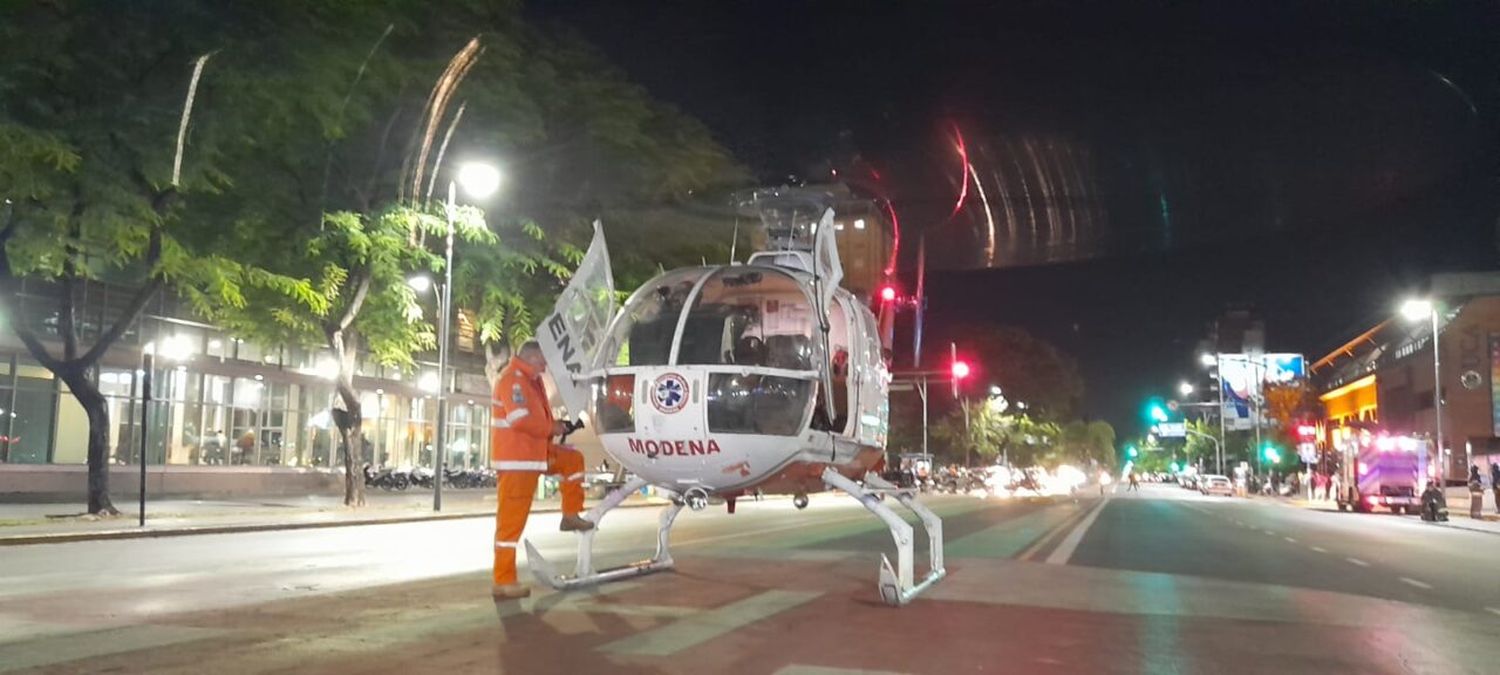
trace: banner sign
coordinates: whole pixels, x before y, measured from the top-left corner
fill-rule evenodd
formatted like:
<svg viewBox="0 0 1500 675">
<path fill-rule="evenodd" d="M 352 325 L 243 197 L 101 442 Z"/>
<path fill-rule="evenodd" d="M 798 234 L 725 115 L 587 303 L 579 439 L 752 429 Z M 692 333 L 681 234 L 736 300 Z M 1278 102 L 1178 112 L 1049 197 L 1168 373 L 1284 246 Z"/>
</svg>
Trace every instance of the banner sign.
<svg viewBox="0 0 1500 675">
<path fill-rule="evenodd" d="M 1491 334 L 1489 339 L 1490 357 L 1490 378 L 1493 435 L 1500 438 L 1500 334 Z"/>
</svg>

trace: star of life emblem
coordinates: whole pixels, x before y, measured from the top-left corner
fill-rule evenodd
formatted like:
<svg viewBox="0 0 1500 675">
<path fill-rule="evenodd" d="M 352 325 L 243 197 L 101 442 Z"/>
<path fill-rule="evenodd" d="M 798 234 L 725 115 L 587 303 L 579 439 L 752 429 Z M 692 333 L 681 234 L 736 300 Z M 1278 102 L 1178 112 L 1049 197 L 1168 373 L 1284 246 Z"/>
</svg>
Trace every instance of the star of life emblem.
<svg viewBox="0 0 1500 675">
<path fill-rule="evenodd" d="M 688 383 L 681 375 L 674 373 L 667 373 L 657 378 L 653 384 L 652 393 L 652 402 L 655 408 L 662 413 L 673 414 L 683 409 L 687 403 L 688 391 Z"/>
</svg>

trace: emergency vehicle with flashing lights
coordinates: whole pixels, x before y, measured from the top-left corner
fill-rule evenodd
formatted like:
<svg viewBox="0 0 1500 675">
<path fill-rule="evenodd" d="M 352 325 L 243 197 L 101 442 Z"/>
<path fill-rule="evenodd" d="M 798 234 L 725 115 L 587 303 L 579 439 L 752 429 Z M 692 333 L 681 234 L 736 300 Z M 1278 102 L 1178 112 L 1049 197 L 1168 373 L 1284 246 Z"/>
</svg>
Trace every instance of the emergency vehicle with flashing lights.
<svg viewBox="0 0 1500 675">
<path fill-rule="evenodd" d="M 1335 446 L 1340 454 L 1340 489 L 1335 496 L 1339 511 L 1371 512 L 1378 508 L 1388 509 L 1393 513 L 1417 514 L 1421 507 L 1421 496 L 1426 483 L 1427 441 L 1416 437 L 1362 429 L 1339 439 Z"/>
</svg>

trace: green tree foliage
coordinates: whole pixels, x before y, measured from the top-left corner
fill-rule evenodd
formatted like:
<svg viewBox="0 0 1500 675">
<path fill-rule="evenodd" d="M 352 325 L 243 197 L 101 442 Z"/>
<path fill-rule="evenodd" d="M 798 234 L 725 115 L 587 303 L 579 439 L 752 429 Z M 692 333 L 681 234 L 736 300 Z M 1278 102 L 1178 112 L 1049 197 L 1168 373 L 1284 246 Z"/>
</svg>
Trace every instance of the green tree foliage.
<svg viewBox="0 0 1500 675">
<path fill-rule="evenodd" d="M 940 345 L 945 349 L 950 342 L 956 343 L 959 353 L 975 365 L 975 372 L 966 384 L 963 393 L 973 398 L 985 397 L 992 385 L 1001 387 L 1006 398 L 1013 403 L 1024 402 L 1033 413 L 1044 415 L 1051 419 L 1068 419 L 1074 414 L 1083 395 L 1084 383 L 1075 360 L 1050 343 L 1040 339 L 1020 328 L 982 324 L 951 325 L 933 336 L 929 344 Z"/>
<path fill-rule="evenodd" d="M 578 40 L 526 25 L 515 2 L 448 2 L 441 12 L 414 0 L 236 3 L 183 0 L 172 2 L 107 3 L 57 2 L 9 3 L 0 17 L 0 182 L 5 281 L 26 278 L 57 282 L 67 295 L 78 280 L 106 278 L 141 289 L 124 314 L 81 347 L 67 303 L 57 320 L 59 348 L 30 326 L 15 326 L 32 353 L 68 384 L 90 415 L 90 511 L 109 511 L 103 441 L 108 423 L 90 373 L 99 356 L 127 329 L 151 295 L 165 287 L 186 300 L 205 318 L 267 343 L 324 344 L 336 355 L 340 429 L 345 439 L 346 501 L 358 504 L 359 400 L 351 382 L 357 352 L 389 365 L 408 366 L 434 339 L 403 279 L 412 272 L 439 272 L 445 213 L 430 197 L 460 160 L 485 158 L 502 166 L 506 186 L 485 210 L 460 208 L 454 303 L 479 324 L 481 339 L 497 354 L 527 335 L 569 272 L 597 217 L 636 236 L 611 237 L 624 276 L 642 279 L 657 267 L 696 261 L 711 239 L 685 206 L 744 175 L 702 126 L 652 99 Z M 212 54 L 200 83 L 180 180 L 172 181 L 179 116 L 194 58 Z M 442 75 L 473 40 L 472 65 L 463 79 Z M 452 92 L 446 106 L 434 105 L 434 91 Z M 7 296 L 11 316 L 23 314 Z"/>
<path fill-rule="evenodd" d="M 108 491 L 108 412 L 96 381 L 99 358 L 125 334 L 150 299 L 165 288 L 202 307 L 243 302 L 246 293 L 270 289 L 316 307 L 319 300 L 308 283 L 249 264 L 219 243 L 225 224 L 203 198 L 230 188 L 234 179 L 221 157 L 246 141 L 239 130 L 270 111 L 208 85 L 199 88 L 190 125 L 181 115 L 195 64 L 205 56 L 204 81 L 229 81 L 251 88 L 272 86 L 275 76 L 256 35 L 270 24 L 239 24 L 219 14 L 214 2 L 173 3 L 12 2 L 0 14 L 0 248 L 0 279 L 9 326 L 35 359 L 66 383 L 88 417 L 88 508 L 91 513 L 115 513 Z M 102 326 L 80 321 L 75 303 L 80 283 L 100 280 L 134 287 L 133 296 Z M 17 292 L 20 279 L 49 282 L 57 297 L 26 307 Z M 299 35 L 296 22 L 280 37 L 295 42 Z"/>
</svg>

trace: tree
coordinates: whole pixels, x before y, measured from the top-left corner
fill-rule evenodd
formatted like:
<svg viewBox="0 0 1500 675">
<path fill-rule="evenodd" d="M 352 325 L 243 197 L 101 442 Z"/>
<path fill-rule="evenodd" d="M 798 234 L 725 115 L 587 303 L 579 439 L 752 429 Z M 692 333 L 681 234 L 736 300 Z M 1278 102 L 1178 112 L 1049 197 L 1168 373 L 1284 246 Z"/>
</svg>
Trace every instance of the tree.
<svg viewBox="0 0 1500 675">
<path fill-rule="evenodd" d="M 1194 463 L 1201 459 L 1206 466 L 1214 466 L 1216 471 L 1216 465 L 1218 448 L 1215 441 L 1218 437 L 1219 429 L 1202 420 L 1188 420 L 1184 422 L 1189 432 L 1185 438 L 1183 451 L 1186 463 Z"/>
<path fill-rule="evenodd" d="M 469 247 L 459 253 L 455 271 L 456 303 L 471 310 L 493 374 L 507 359 L 512 346 L 530 337 L 537 321 L 545 315 L 592 234 L 592 221 L 603 221 L 619 288 L 634 288 L 665 268 L 726 259 L 734 223 L 712 204 L 727 201 L 726 191 L 745 182 L 749 176 L 699 122 L 651 98 L 591 47 L 569 34 L 524 28 L 509 35 L 529 58 L 513 61 L 482 59 L 468 76 L 469 116 L 454 137 L 455 146 L 485 148 L 506 160 L 508 186 L 500 206 L 492 211 L 491 224 L 499 235 L 500 247 Z"/>
<path fill-rule="evenodd" d="M 1096 420 L 1088 423 L 1088 435 L 1091 457 L 1107 468 L 1115 468 L 1118 457 L 1115 448 L 1116 433 L 1113 427 L 1107 422 L 1100 420 Z"/>
<path fill-rule="evenodd" d="M 945 350 L 950 341 L 956 343 L 959 352 L 971 360 L 976 367 L 976 373 L 966 383 L 964 394 L 978 398 L 986 397 L 990 386 L 999 386 L 1012 404 L 1025 403 L 1028 411 L 1041 414 L 1051 419 L 1068 419 L 1076 409 L 1084 391 L 1084 384 L 1075 360 L 1052 345 L 1019 328 L 984 324 L 951 325 L 936 333 L 929 344 L 942 345 Z"/>
<path fill-rule="evenodd" d="M 434 346 L 432 326 L 424 321 L 404 278 L 413 272 L 440 272 L 445 214 L 431 199 L 436 185 L 453 174 L 448 157 L 490 159 L 505 168 L 507 187 L 487 211 L 462 206 L 454 212 L 458 233 L 453 280 L 453 304 L 476 324 L 493 378 L 514 344 L 528 337 L 580 257 L 589 233 L 588 221 L 602 213 L 654 206 L 737 173 L 727 154 L 695 123 L 660 106 L 581 46 L 551 38 L 521 23 L 514 9 L 469 2 L 436 14 L 419 3 L 395 3 L 354 25 L 326 36 L 325 55 L 296 62 L 308 72 L 274 93 L 276 99 L 325 121 L 324 125 L 275 124 L 256 134 L 278 153 L 263 192 L 290 196 L 270 205 L 238 195 L 225 199 L 225 211 L 250 215 L 242 249 L 263 252 L 262 265 L 287 274 L 310 274 L 327 310 L 311 306 L 295 295 L 263 292 L 247 304 L 216 306 L 207 311 L 216 321 L 273 343 L 326 344 L 337 362 L 336 392 L 343 414 L 334 416 L 344 445 L 347 505 L 362 503 L 360 401 L 352 380 L 360 351 L 381 364 L 410 369 L 417 354 Z M 657 250 L 672 237 L 643 232 L 624 241 L 628 250 Z M 386 40 L 392 29 L 420 36 L 421 41 Z M 270 241 L 299 242 L 290 254 Z M 323 188 L 314 194 L 299 187 L 320 182 Z M 264 163 L 263 152 L 244 161 Z"/>
<path fill-rule="evenodd" d="M 229 78 L 243 84 L 266 80 L 261 60 L 209 59 L 216 50 L 242 46 L 241 35 L 212 15 L 212 2 L 182 2 L 171 6 L 58 2 L 11 6 L 0 26 L 0 124 L 0 282 L 11 329 L 33 357 L 66 385 L 88 418 L 88 512 L 117 514 L 108 492 L 108 410 L 97 383 L 99 359 L 128 332 L 150 299 L 166 288 L 200 305 L 241 302 L 247 290 L 272 289 L 316 306 L 309 284 L 247 265 L 215 245 L 219 223 L 197 198 L 226 188 L 229 179 L 218 153 L 243 138 L 218 132 L 265 113 L 263 109 L 194 102 L 191 94 L 201 79 Z M 80 285 L 103 280 L 133 287 L 130 298 L 104 326 L 81 321 L 75 304 Z M 58 298 L 54 308 L 23 307 L 16 290 L 22 278 L 54 284 Z"/>
</svg>

